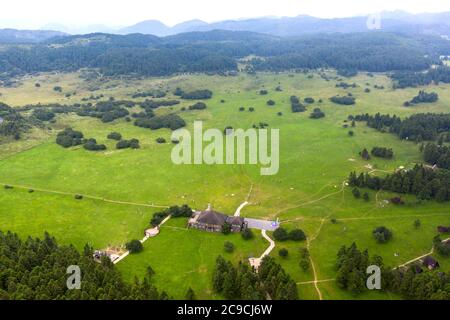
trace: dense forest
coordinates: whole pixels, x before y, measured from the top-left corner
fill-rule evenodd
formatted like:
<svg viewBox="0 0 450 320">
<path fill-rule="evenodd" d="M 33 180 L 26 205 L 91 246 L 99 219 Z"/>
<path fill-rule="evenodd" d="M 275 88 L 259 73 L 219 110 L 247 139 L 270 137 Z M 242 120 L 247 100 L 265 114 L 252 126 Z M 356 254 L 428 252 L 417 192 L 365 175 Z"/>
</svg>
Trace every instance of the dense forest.
<svg viewBox="0 0 450 320">
<path fill-rule="evenodd" d="M 439 271 L 429 271 L 420 264 L 414 263 L 407 267 L 392 269 L 384 265 L 383 260 L 380 256 L 374 256 L 370 257 L 368 250 L 360 251 L 354 242 L 350 247 L 342 246 L 337 255 L 337 264 L 338 274 L 336 280 L 339 287 L 352 293 L 357 295 L 367 290 L 366 283 L 367 276 L 366 272 L 368 265 L 375 265 L 381 268 L 381 290 L 395 293 L 406 299 L 421 300 L 446 300 L 450 299 L 450 274 Z"/>
<path fill-rule="evenodd" d="M 450 133 L 450 114 L 436 114 L 432 113 L 420 114 L 415 114 L 409 117 L 402 119 L 395 115 L 383 115 L 378 113 L 374 115 L 365 114 L 356 116 L 350 115 L 348 120 L 363 121 L 367 122 L 368 126 L 382 132 L 389 132 L 397 135 L 402 139 L 420 142 L 424 140 L 430 141 L 435 140 L 442 136 L 448 139 L 448 133 Z"/>
<path fill-rule="evenodd" d="M 100 264 L 93 260 L 93 249 L 86 245 L 81 255 L 73 246 L 60 246 L 53 237 L 47 234 L 41 239 L 30 237 L 23 241 L 16 234 L 0 232 L 0 287 L 0 300 L 47 300 L 51 299 L 64 300 L 88 300 L 92 299 L 105 300 L 109 299 L 120 300 L 125 299 L 146 300 L 169 299 L 168 295 L 164 292 L 159 292 L 150 282 L 148 278 L 129 284 L 125 282 L 110 260 L 104 256 Z M 81 290 L 69 290 L 66 283 L 69 276 L 66 269 L 72 265 L 79 266 L 81 271 Z"/>
<path fill-rule="evenodd" d="M 396 72 L 390 76 L 394 81 L 394 88 L 401 88 L 414 87 L 428 85 L 433 83 L 437 84 L 442 83 L 450 83 L 450 67 L 444 66 L 440 66 L 437 68 L 432 68 L 425 72 L 416 72 L 406 71 Z"/>
<path fill-rule="evenodd" d="M 450 54 L 450 42 L 431 36 L 425 40 L 417 37 L 379 32 L 375 33 L 364 33 L 303 36 L 299 38 L 281 38 L 249 32 L 216 31 L 194 32 L 163 38 L 148 35 L 134 34 L 123 36 L 97 33 L 86 35 L 54 38 L 43 43 L 26 46 L 8 45 L 0 53 L 0 74 L 3 79 L 19 74 L 50 71 L 73 71 L 85 67 L 98 68 L 104 75 L 116 75 L 131 74 L 154 76 L 196 72 L 219 73 L 237 70 L 238 59 L 252 55 L 256 57 L 247 64 L 248 71 L 263 70 L 277 71 L 329 67 L 338 68 L 343 76 L 351 76 L 358 70 L 375 72 L 388 71 L 407 71 L 411 73 L 427 69 L 434 63 L 440 63 L 438 58 L 439 54 Z M 449 78 L 443 68 L 429 71 L 430 76 L 444 81 Z M 395 79 L 402 84 L 401 76 L 397 75 Z"/>
<path fill-rule="evenodd" d="M 445 169 L 434 170 L 422 165 L 417 165 L 411 169 L 405 170 L 398 170 L 394 173 L 383 177 L 372 175 L 368 173 L 360 173 L 359 175 L 354 172 L 350 173 L 348 181 L 350 187 L 354 187 L 367 188 L 375 190 L 385 190 L 403 194 L 409 194 L 416 195 L 419 200 L 429 200 L 433 199 L 440 202 L 450 201 L 450 171 Z"/>
<path fill-rule="evenodd" d="M 247 264 L 241 263 L 236 267 L 229 261 L 226 261 L 223 257 L 219 256 L 216 261 L 216 265 L 213 275 L 213 288 L 217 293 L 221 293 L 226 299 L 261 300 L 265 300 L 269 298 L 275 300 L 298 300 L 298 293 L 296 284 L 292 279 L 274 259 L 268 256 L 264 257 L 257 272 Z"/>
</svg>

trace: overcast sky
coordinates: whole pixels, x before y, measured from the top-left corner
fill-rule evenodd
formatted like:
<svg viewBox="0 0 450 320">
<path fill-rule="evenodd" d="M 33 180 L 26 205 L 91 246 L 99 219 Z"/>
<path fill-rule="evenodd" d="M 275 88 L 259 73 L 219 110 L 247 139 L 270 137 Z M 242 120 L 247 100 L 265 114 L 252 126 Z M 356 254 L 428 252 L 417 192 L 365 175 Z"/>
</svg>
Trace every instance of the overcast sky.
<svg viewBox="0 0 450 320">
<path fill-rule="evenodd" d="M 228 19 L 268 16 L 293 16 L 304 14 L 326 18 L 351 16 L 389 10 L 405 10 L 412 13 L 450 11 L 450 0 L 445 0 L 2 0 L 0 11 L 0 27 L 7 27 L 36 29 L 48 24 L 60 24 L 74 26 L 82 26 L 96 24 L 103 24 L 111 26 L 121 26 L 130 25 L 143 20 L 157 19 L 171 26 L 179 22 L 194 19 L 199 19 L 209 22 Z"/>
</svg>

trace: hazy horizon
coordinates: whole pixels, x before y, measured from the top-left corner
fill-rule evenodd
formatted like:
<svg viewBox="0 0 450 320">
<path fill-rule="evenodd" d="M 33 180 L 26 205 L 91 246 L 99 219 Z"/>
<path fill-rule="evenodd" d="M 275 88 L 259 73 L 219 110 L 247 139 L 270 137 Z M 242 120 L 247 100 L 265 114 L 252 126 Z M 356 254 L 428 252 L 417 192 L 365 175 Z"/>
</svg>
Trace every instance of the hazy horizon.
<svg viewBox="0 0 450 320">
<path fill-rule="evenodd" d="M 177 0 L 167 0 L 162 3 L 154 4 L 149 1 L 129 0 L 125 4 L 121 1 L 111 1 L 99 0 L 94 2 L 86 0 L 70 1 L 65 1 L 64 5 L 48 0 L 42 0 L 38 2 L 29 0 L 18 0 L 3 4 L 3 9 L 0 13 L 0 28 L 31 29 L 39 29 L 58 26 L 72 28 L 83 28 L 96 25 L 112 28 L 118 28 L 131 25 L 147 20 L 158 20 L 169 26 L 183 22 L 198 19 L 209 23 L 219 21 L 266 17 L 292 17 L 300 15 L 308 15 L 320 18 L 339 18 L 364 15 L 385 11 L 404 11 L 414 14 L 443 12 L 450 11 L 450 1 L 432 0 L 427 1 L 385 0 L 372 1 L 364 0 L 344 0 L 334 3 L 323 0 L 303 0 L 299 1 L 281 0 L 276 2 L 265 0 L 257 1 L 253 0 L 247 1 L 231 0 L 213 3 L 206 0 L 193 0 L 188 2 Z"/>
</svg>

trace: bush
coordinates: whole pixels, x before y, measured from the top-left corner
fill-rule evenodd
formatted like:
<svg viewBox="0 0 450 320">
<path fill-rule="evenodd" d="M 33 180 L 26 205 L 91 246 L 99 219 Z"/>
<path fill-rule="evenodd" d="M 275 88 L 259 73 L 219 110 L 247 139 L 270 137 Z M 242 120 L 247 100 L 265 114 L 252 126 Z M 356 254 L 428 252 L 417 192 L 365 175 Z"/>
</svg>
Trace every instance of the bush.
<svg viewBox="0 0 450 320">
<path fill-rule="evenodd" d="M 262 90 L 260 90 L 259 93 L 261 95 L 267 95 L 268 93 L 268 91 L 264 89 Z"/>
<path fill-rule="evenodd" d="M 134 239 L 136 240 L 129 241 L 131 242 L 126 243 L 126 249 L 130 251 L 130 253 L 137 253 L 143 251 L 143 247 L 142 243 L 138 240 Z"/>
<path fill-rule="evenodd" d="M 182 90 L 178 90 L 178 88 L 177 87 L 176 94 L 181 93 L 181 97 L 182 99 L 197 100 L 209 99 L 211 98 L 213 93 L 209 90 L 197 90 L 190 92 L 183 92 Z"/>
<path fill-rule="evenodd" d="M 235 249 L 234 244 L 228 241 L 227 240 L 224 244 L 224 250 L 229 253 L 232 253 L 234 250 Z"/>
<path fill-rule="evenodd" d="M 273 233 L 273 237 L 278 241 L 285 241 L 289 239 L 289 237 L 288 233 L 285 228 L 279 227 Z"/>
<path fill-rule="evenodd" d="M 248 228 L 246 228 L 241 231 L 241 235 L 244 240 L 249 240 L 253 238 L 254 236 L 253 232 Z"/>
<path fill-rule="evenodd" d="M 196 104 L 189 106 L 189 110 L 202 110 L 207 108 L 206 104 L 202 102 L 197 102 Z"/>
<path fill-rule="evenodd" d="M 51 120 L 55 117 L 55 113 L 44 109 L 35 109 L 32 114 L 33 116 L 39 120 L 44 121 L 49 121 Z"/>
<path fill-rule="evenodd" d="M 352 193 L 355 198 L 359 199 L 361 196 L 360 190 L 359 189 L 355 187 L 355 188 L 352 189 Z"/>
<path fill-rule="evenodd" d="M 268 100 L 267 103 L 267 105 L 272 106 L 274 106 L 276 104 L 274 100 Z"/>
<path fill-rule="evenodd" d="M 320 108 L 315 108 L 313 112 L 313 113 L 310 114 L 310 118 L 315 119 L 317 119 L 325 117 L 324 111 L 323 113 Z"/>
<path fill-rule="evenodd" d="M 309 260 L 305 259 L 301 259 L 299 263 L 300 268 L 304 271 L 306 272 L 310 267 L 310 263 Z"/>
<path fill-rule="evenodd" d="M 61 132 L 57 133 L 56 143 L 61 146 L 65 148 L 68 148 L 74 146 L 83 144 L 82 143 L 83 135 L 82 133 L 78 131 L 74 131 L 74 130 L 70 128 L 67 128 Z"/>
<path fill-rule="evenodd" d="M 83 196 L 78 194 L 76 196 L 75 194 L 75 199 L 78 200 L 84 199 L 83 198 Z"/>
<path fill-rule="evenodd" d="M 279 250 L 279 256 L 285 258 L 288 256 L 288 250 L 284 248 L 283 248 Z"/>
<path fill-rule="evenodd" d="M 315 99 L 310 97 L 306 97 L 305 99 L 304 97 L 304 102 L 310 104 L 314 103 L 315 101 Z"/>
<path fill-rule="evenodd" d="M 108 134 L 107 138 L 110 139 L 114 140 L 119 141 L 122 139 L 122 135 L 120 133 L 116 132 L 110 132 L 112 133 Z"/>
<path fill-rule="evenodd" d="M 253 107 L 249 107 L 248 111 L 249 109 L 249 112 L 254 112 L 255 110 L 255 108 Z"/>
<path fill-rule="evenodd" d="M 356 102 L 355 98 L 351 96 L 335 96 L 330 98 L 330 100 L 334 103 L 342 105 L 354 105 Z"/>
<path fill-rule="evenodd" d="M 241 112 L 245 111 L 245 108 L 243 107 L 239 107 L 239 111 Z"/>
<path fill-rule="evenodd" d="M 303 230 L 299 229 L 294 229 L 289 232 L 289 239 L 295 241 L 302 241 L 306 240 L 306 235 Z"/>
<path fill-rule="evenodd" d="M 139 140 L 137 139 L 132 139 L 130 140 L 121 140 L 116 144 L 116 148 L 119 149 L 125 149 L 127 148 L 136 149 L 140 148 Z"/>
<path fill-rule="evenodd" d="M 226 235 L 231 233 L 232 229 L 231 230 L 231 225 L 228 223 L 224 223 L 222 227 L 222 233 Z"/>
<path fill-rule="evenodd" d="M 373 230 L 373 235 L 377 242 L 380 243 L 385 243 L 389 241 L 392 237 L 392 232 L 387 228 L 383 226 L 379 227 L 378 227 Z"/>
<path fill-rule="evenodd" d="M 167 143 L 166 142 L 165 138 L 159 137 L 156 139 L 156 142 L 159 144 Z"/>
<path fill-rule="evenodd" d="M 106 150 L 106 146 L 103 144 L 97 144 L 96 140 L 92 138 L 90 139 L 88 139 L 83 145 L 84 149 L 88 150 L 89 151 L 101 151 Z"/>
</svg>

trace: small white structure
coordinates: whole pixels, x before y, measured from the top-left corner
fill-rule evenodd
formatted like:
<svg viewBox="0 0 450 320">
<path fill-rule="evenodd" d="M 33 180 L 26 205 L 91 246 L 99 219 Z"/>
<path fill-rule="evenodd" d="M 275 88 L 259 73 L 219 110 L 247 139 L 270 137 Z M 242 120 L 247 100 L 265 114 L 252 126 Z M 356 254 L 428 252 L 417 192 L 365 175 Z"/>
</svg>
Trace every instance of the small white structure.
<svg viewBox="0 0 450 320">
<path fill-rule="evenodd" d="M 156 228 L 152 228 L 145 230 L 145 236 L 148 237 L 153 237 L 159 234 L 160 232 L 160 231 L 159 227 L 154 227 Z"/>
</svg>

